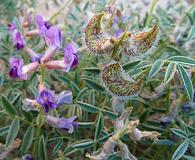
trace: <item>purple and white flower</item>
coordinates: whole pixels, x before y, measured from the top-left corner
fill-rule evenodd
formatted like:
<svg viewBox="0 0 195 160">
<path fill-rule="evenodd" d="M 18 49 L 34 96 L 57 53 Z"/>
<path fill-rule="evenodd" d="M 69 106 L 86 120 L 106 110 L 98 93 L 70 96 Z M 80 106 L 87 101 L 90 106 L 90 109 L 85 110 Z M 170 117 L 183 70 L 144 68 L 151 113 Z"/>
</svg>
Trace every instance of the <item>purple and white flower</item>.
<svg viewBox="0 0 195 160">
<path fill-rule="evenodd" d="M 44 21 L 42 16 L 38 15 L 36 18 L 38 28 L 39 32 L 40 35 L 44 38 L 47 45 L 49 47 L 41 59 L 41 62 L 44 63 L 50 60 L 53 54 L 55 54 L 56 50 L 59 48 L 61 48 L 62 42 L 62 37 L 61 32 L 56 26 L 52 26 L 48 21 Z"/>
<path fill-rule="evenodd" d="M 27 154 L 23 156 L 22 155 L 22 160 L 33 160 L 33 156 L 31 154 Z"/>
<path fill-rule="evenodd" d="M 46 89 L 42 87 L 40 87 L 40 92 L 39 96 L 35 98 L 38 104 L 41 105 L 45 112 L 48 113 L 49 111 L 49 110 L 57 108 L 59 105 L 66 104 L 71 104 L 72 102 L 73 97 L 72 96 L 72 92 L 67 90 L 63 91 L 58 95 L 56 96 L 54 92 L 54 91 Z"/>
<path fill-rule="evenodd" d="M 25 73 L 23 73 L 22 69 L 24 64 L 23 59 L 15 58 L 11 57 L 13 58 L 10 58 L 10 65 L 9 76 L 12 78 L 20 78 L 26 80 L 27 78 L 27 74 Z"/>
<path fill-rule="evenodd" d="M 114 36 L 115 38 L 119 38 L 123 32 L 123 30 L 122 29 L 118 29 Z"/>
<path fill-rule="evenodd" d="M 73 43 L 69 43 L 64 49 L 64 60 L 67 65 L 65 69 L 65 72 L 69 72 L 70 69 L 75 68 L 78 64 L 78 50 L 75 44 Z"/>
<path fill-rule="evenodd" d="M 13 43 L 17 50 L 23 49 L 25 45 L 25 41 L 21 33 L 17 30 L 16 25 L 15 23 L 12 23 L 8 24 L 8 29 L 12 36 L 12 39 Z"/>
<path fill-rule="evenodd" d="M 25 41 L 21 33 L 20 32 L 15 30 L 12 35 L 13 37 L 12 36 L 14 45 L 17 49 L 18 50 L 23 49 L 25 45 Z"/>
<path fill-rule="evenodd" d="M 57 105 L 67 104 L 71 104 L 73 100 L 72 92 L 67 90 L 66 90 L 62 92 L 56 97 L 56 101 Z"/>
<path fill-rule="evenodd" d="M 61 48 L 62 39 L 61 35 L 61 31 L 56 27 L 51 25 L 48 21 L 44 21 L 42 16 L 38 15 L 36 18 L 39 32 L 44 38 L 47 44 L 47 45 L 51 47 L 51 46 Z"/>
<path fill-rule="evenodd" d="M 48 21 L 44 21 L 43 17 L 41 15 L 37 15 L 36 17 L 37 27 L 38 25 L 39 34 L 42 35 L 42 28 L 45 27 L 48 29 L 52 26 Z"/>
<path fill-rule="evenodd" d="M 188 112 L 193 109 L 195 109 L 195 102 L 194 101 L 192 102 L 188 102 L 183 105 L 182 108 L 184 112 Z"/>
<path fill-rule="evenodd" d="M 49 90 L 45 89 L 41 91 L 38 97 L 35 98 L 37 102 L 38 103 L 40 104 L 46 113 L 47 113 L 52 109 L 58 108 L 57 107 L 57 103 L 56 103 L 54 91 Z"/>
<path fill-rule="evenodd" d="M 74 129 L 74 127 L 78 126 L 77 122 L 75 122 L 75 120 L 77 117 L 78 116 L 74 116 L 69 118 L 62 118 L 64 117 L 60 118 L 55 117 L 48 115 L 46 117 L 47 123 L 63 130 L 67 130 L 69 134 L 70 133 L 73 133 Z"/>
<path fill-rule="evenodd" d="M 8 27 L 9 32 L 14 32 L 12 31 L 16 30 L 16 24 L 14 23 L 10 23 L 9 22 Z"/>
<path fill-rule="evenodd" d="M 167 115 L 169 116 L 163 117 L 160 121 L 161 125 L 165 128 L 167 128 L 169 124 L 173 121 L 173 119 L 172 115 Z"/>
<path fill-rule="evenodd" d="M 22 109 L 27 112 L 34 110 L 35 111 L 39 111 L 37 107 L 36 107 L 38 104 L 36 100 L 34 99 L 29 99 L 27 98 L 22 101 L 23 106 L 22 104 Z"/>
</svg>

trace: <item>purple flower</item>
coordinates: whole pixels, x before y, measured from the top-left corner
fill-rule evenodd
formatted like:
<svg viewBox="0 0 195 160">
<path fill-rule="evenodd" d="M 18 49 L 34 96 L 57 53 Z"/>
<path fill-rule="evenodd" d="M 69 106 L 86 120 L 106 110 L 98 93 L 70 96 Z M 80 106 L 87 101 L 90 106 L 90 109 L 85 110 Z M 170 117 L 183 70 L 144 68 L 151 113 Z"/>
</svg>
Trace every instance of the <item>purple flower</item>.
<svg viewBox="0 0 195 160">
<path fill-rule="evenodd" d="M 61 48 L 62 39 L 61 32 L 57 27 L 53 26 L 48 29 L 46 27 L 42 27 L 42 33 L 46 42 L 48 46 L 52 47 L 56 47 Z"/>
<path fill-rule="evenodd" d="M 33 160 L 33 159 L 32 155 L 28 154 L 27 154 L 23 156 L 22 155 L 22 160 Z"/>
<path fill-rule="evenodd" d="M 188 112 L 192 109 L 195 109 L 195 102 L 189 102 L 185 103 L 182 107 L 182 108 L 184 112 Z"/>
<path fill-rule="evenodd" d="M 78 117 L 76 116 L 71 117 L 66 119 L 64 118 L 60 118 L 58 122 L 58 127 L 62 129 L 68 130 L 68 133 L 72 133 L 74 128 L 74 127 L 78 126 L 77 122 L 73 121 Z"/>
<path fill-rule="evenodd" d="M 67 130 L 69 132 L 67 133 L 72 133 L 74 131 L 74 127 L 78 126 L 77 122 L 73 121 L 78 117 L 76 116 L 75 116 L 68 118 L 67 119 L 62 117 L 63 118 L 52 117 L 54 116 L 47 115 L 46 117 L 47 121 L 49 124 L 54 126 L 63 130 Z"/>
<path fill-rule="evenodd" d="M 55 98 L 54 91 L 49 90 L 45 89 L 41 91 L 39 95 L 40 96 L 35 98 L 37 102 L 41 105 L 45 112 L 48 113 L 50 109 L 54 109 L 58 107 L 57 106 Z"/>
<path fill-rule="evenodd" d="M 14 23 L 9 23 L 8 25 L 8 29 L 10 32 L 14 32 L 12 31 L 16 30 L 16 24 Z"/>
<path fill-rule="evenodd" d="M 73 43 L 68 44 L 64 49 L 64 52 L 65 64 L 67 64 L 66 69 L 65 67 L 65 72 L 70 72 L 68 71 L 72 68 L 75 68 L 78 64 L 78 50 L 75 44 Z"/>
<path fill-rule="evenodd" d="M 39 111 L 37 107 L 36 107 L 38 104 L 36 100 L 34 99 L 29 99 L 27 98 L 22 101 L 23 106 L 22 104 L 22 109 L 27 112 L 34 110 L 35 111 Z"/>
<path fill-rule="evenodd" d="M 171 123 L 173 119 L 171 115 L 167 115 L 169 116 L 164 117 L 160 120 L 161 126 L 162 124 L 163 128 L 167 128 L 170 123 Z"/>
<path fill-rule="evenodd" d="M 25 41 L 22 35 L 19 31 L 15 30 L 14 32 L 13 30 L 12 37 L 14 46 L 18 49 L 17 50 L 23 49 L 25 45 Z"/>
<path fill-rule="evenodd" d="M 42 34 L 42 27 L 46 27 L 48 29 L 52 26 L 48 21 L 44 21 L 42 16 L 38 15 L 37 14 L 36 20 L 38 28 L 40 34 Z"/>
<path fill-rule="evenodd" d="M 32 58 L 31 56 L 31 61 L 34 62 L 39 62 L 41 58 L 43 55 L 41 54 L 38 54 L 34 55 Z"/>
<path fill-rule="evenodd" d="M 122 24 L 126 22 L 127 18 L 127 16 L 115 16 L 113 20 L 113 26 L 118 25 L 122 23 Z"/>
<path fill-rule="evenodd" d="M 114 36 L 115 38 L 119 38 L 120 36 L 123 32 L 123 30 L 122 29 L 118 29 Z"/>
<path fill-rule="evenodd" d="M 27 78 L 27 74 L 22 73 L 22 68 L 24 64 L 23 60 L 21 59 L 15 58 L 11 57 L 13 58 L 10 58 L 10 65 L 9 76 L 12 78 L 20 78 L 26 80 Z"/>
<path fill-rule="evenodd" d="M 60 93 L 56 98 L 56 102 L 58 105 L 65 104 L 71 104 L 72 102 L 72 92 L 70 91 L 64 91 Z"/>
<path fill-rule="evenodd" d="M 46 42 L 49 47 L 56 47 L 61 48 L 62 39 L 61 32 L 57 27 L 53 26 L 50 25 L 49 22 L 43 20 L 42 16 L 38 15 L 36 19 L 37 19 L 37 23 L 39 32 L 44 38 Z"/>
<path fill-rule="evenodd" d="M 11 23 L 9 24 L 8 25 L 8 29 L 12 36 L 12 40 L 14 45 L 17 49 L 18 50 L 19 50 L 23 48 L 24 48 L 25 42 L 25 41 L 21 33 L 17 30 L 16 25 L 15 23 Z"/>
</svg>

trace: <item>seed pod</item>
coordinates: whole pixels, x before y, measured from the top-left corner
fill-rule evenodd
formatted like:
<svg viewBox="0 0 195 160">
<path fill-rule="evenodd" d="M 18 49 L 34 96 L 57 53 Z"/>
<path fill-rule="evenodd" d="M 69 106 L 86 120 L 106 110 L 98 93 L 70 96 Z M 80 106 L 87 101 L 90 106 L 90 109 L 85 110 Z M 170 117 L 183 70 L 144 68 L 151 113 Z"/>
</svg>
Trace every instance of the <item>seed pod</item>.
<svg viewBox="0 0 195 160">
<path fill-rule="evenodd" d="M 136 57 L 141 57 L 148 54 L 152 51 L 152 49 L 156 47 L 158 42 L 159 36 L 159 29 L 157 25 L 154 25 L 152 28 L 147 31 L 141 32 L 135 34 L 131 34 L 130 38 L 129 38 L 123 43 L 123 47 L 124 53 L 131 57 L 131 58 Z"/>
<path fill-rule="evenodd" d="M 127 98 L 132 95 L 133 95 L 138 92 L 141 88 L 143 80 L 143 77 L 141 78 L 137 81 L 132 80 L 128 74 L 123 70 L 122 66 L 118 63 L 113 63 L 115 64 L 111 64 L 103 68 L 102 72 L 101 73 L 102 82 L 103 84 L 109 92 L 113 95 L 118 96 L 123 99 Z"/>
<path fill-rule="evenodd" d="M 85 38 L 84 36 L 85 42 L 88 48 L 92 53 L 97 54 L 111 54 L 111 53 L 113 50 L 114 46 L 114 42 L 112 38 L 108 35 L 105 33 L 101 32 L 101 20 L 104 13 L 103 13 L 96 15 L 92 17 L 92 18 L 87 25 L 84 32 L 85 32 Z"/>
</svg>

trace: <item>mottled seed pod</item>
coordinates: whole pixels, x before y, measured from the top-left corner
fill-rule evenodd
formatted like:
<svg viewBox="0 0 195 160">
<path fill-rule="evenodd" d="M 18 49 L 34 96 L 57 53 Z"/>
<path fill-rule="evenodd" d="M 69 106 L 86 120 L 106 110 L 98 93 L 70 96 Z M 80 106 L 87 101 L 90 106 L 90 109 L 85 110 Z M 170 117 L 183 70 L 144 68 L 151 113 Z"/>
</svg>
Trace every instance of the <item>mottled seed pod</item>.
<svg viewBox="0 0 195 160">
<path fill-rule="evenodd" d="M 111 54 L 113 50 L 114 46 L 114 41 L 110 36 L 105 33 L 101 32 L 101 20 L 104 13 L 103 13 L 93 16 L 85 28 L 84 33 L 85 31 L 85 34 L 84 39 L 87 46 L 90 51 L 95 54 Z"/>
<path fill-rule="evenodd" d="M 129 38 L 125 41 L 124 40 L 123 46 L 123 50 L 125 54 L 126 54 L 132 58 L 136 58 L 141 57 L 147 55 L 158 45 L 159 33 L 159 29 L 157 25 L 154 25 L 152 28 L 146 31 L 140 32 L 135 34 L 131 34 Z"/>
<path fill-rule="evenodd" d="M 137 81 L 135 81 L 132 79 L 130 77 L 123 69 L 121 65 L 118 63 L 114 63 L 106 66 L 105 66 L 101 72 L 101 76 L 102 82 L 105 87 L 112 95 L 117 96 L 123 99 L 130 97 L 132 95 L 136 94 L 141 88 L 143 80 L 143 77 L 141 78 Z"/>
</svg>

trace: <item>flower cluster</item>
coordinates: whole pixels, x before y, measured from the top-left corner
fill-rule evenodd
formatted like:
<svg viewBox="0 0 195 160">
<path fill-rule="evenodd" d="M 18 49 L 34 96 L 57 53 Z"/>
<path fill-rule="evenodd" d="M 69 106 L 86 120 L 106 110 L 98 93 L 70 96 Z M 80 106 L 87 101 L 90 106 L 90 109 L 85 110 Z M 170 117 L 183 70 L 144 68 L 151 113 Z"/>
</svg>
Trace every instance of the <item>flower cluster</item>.
<svg viewBox="0 0 195 160">
<path fill-rule="evenodd" d="M 27 73 L 37 70 L 40 66 L 40 65 L 44 65 L 46 68 L 51 69 L 61 69 L 67 72 L 72 68 L 76 67 L 78 63 L 78 51 L 76 46 L 73 42 L 68 44 L 64 49 L 64 59 L 60 60 L 51 60 L 53 55 L 55 54 L 57 50 L 61 48 L 62 43 L 62 39 L 61 32 L 56 26 L 52 26 L 49 22 L 43 20 L 42 16 L 37 16 L 37 24 L 40 36 L 42 36 L 44 39 L 48 47 L 44 54 L 40 54 L 36 53 L 31 49 L 26 47 L 24 48 L 24 44 L 25 45 L 23 37 L 21 33 L 16 30 L 16 27 L 14 23 L 10 24 L 8 28 L 15 38 L 13 38 L 13 42 L 17 47 L 17 49 L 22 49 L 22 47 L 28 53 L 31 58 L 32 63 L 27 64 L 29 65 L 24 65 L 24 63 L 22 59 L 16 58 L 14 57 L 10 58 L 10 69 L 9 74 L 11 78 L 18 78 L 26 80 L 28 76 L 27 77 Z"/>
<path fill-rule="evenodd" d="M 63 70 L 68 73 L 72 68 L 75 68 L 78 64 L 78 51 L 75 43 L 70 43 L 65 46 L 64 51 L 64 59 L 56 60 L 52 58 L 54 54 L 62 48 L 62 35 L 60 29 L 57 27 L 44 20 L 42 16 L 38 15 L 36 19 L 38 30 L 38 32 L 34 31 L 26 31 L 28 32 L 27 36 L 37 35 L 42 37 L 46 41 L 47 48 L 44 54 L 40 54 L 35 52 L 30 48 L 26 47 L 24 39 L 21 33 L 16 29 L 16 24 L 12 23 L 8 25 L 8 29 L 12 35 L 13 39 L 13 43 L 18 50 L 23 49 L 30 56 L 31 62 L 25 65 L 23 59 L 12 57 L 10 59 L 10 66 L 9 75 L 11 78 L 15 78 L 24 80 L 28 80 L 28 73 L 35 71 L 39 69 L 50 69 L 48 70 L 54 69 L 58 69 Z M 39 95 L 34 98 L 36 99 L 30 99 L 26 98 L 23 102 L 23 106 L 22 107 L 24 111 L 36 110 L 38 111 L 43 110 L 48 123 L 62 129 L 66 129 L 69 133 L 73 133 L 73 127 L 77 126 L 77 124 L 74 120 L 78 117 L 75 116 L 68 118 L 69 119 L 54 117 L 48 114 L 50 110 L 54 109 L 63 104 L 71 104 L 73 99 L 71 91 L 62 91 L 59 95 L 55 95 L 55 91 L 50 90 L 46 88 L 43 81 L 41 81 L 38 87 Z"/>
</svg>

